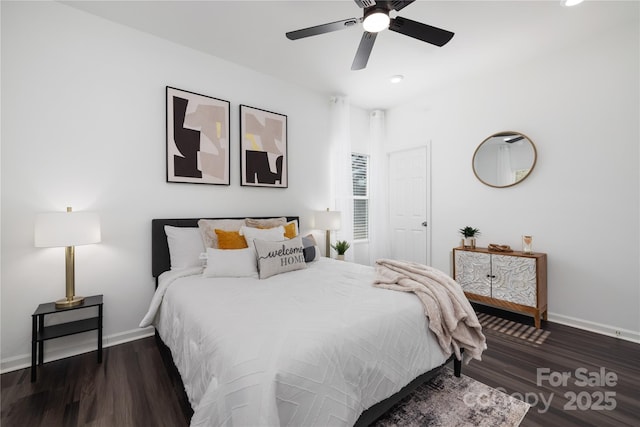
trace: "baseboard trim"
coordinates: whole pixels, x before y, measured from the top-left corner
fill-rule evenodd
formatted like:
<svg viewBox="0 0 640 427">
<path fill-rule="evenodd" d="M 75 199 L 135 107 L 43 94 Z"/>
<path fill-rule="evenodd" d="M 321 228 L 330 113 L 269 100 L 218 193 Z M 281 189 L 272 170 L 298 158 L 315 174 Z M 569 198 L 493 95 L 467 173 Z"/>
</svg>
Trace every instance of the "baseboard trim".
<svg viewBox="0 0 640 427">
<path fill-rule="evenodd" d="M 548 313 L 548 321 L 628 341 L 636 343 L 640 343 L 640 332 L 611 326 L 553 313 Z M 45 353 L 45 362 L 57 360 L 89 352 L 95 351 L 96 347 L 95 338 L 87 338 L 73 345 L 62 348 L 47 350 Z M 153 336 L 155 331 L 153 327 L 139 328 L 114 334 L 104 337 L 103 346 L 108 347 L 148 337 Z M 0 360 L 0 374 L 31 367 L 31 354 L 24 354 L 17 356 Z"/>
<path fill-rule="evenodd" d="M 640 343 L 640 332 L 619 328 L 612 326 L 589 321 L 568 316 L 561 315 L 553 313 L 548 313 L 548 320 L 551 322 L 557 323 L 600 334 L 636 343 Z"/>
<path fill-rule="evenodd" d="M 44 363 L 74 356 L 85 353 L 96 351 L 96 341 L 95 336 L 87 337 L 72 345 L 59 348 L 47 349 L 45 352 Z M 108 347 L 152 336 L 154 335 L 154 327 L 148 327 L 146 328 L 138 328 L 131 330 L 109 335 L 103 337 L 103 347 Z M 31 353 L 0 360 L 0 374 L 31 367 Z"/>
</svg>

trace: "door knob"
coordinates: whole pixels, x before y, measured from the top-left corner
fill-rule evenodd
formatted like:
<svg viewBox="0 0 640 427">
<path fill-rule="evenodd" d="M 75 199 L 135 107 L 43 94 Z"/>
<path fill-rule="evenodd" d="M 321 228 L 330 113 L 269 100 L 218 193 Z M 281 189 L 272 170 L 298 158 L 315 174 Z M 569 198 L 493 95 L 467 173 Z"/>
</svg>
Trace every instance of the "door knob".
<svg viewBox="0 0 640 427">
<path fill-rule="evenodd" d="M 428 225 L 427 221 L 425 221 L 420 224 L 424 227 L 427 227 Z"/>
</svg>

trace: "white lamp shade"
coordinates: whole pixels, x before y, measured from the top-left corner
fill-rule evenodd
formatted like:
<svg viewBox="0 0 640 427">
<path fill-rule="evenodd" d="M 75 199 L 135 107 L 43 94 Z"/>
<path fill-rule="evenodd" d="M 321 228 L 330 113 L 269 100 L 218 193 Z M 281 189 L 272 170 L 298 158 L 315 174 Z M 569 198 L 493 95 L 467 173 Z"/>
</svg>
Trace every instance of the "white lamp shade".
<svg viewBox="0 0 640 427">
<path fill-rule="evenodd" d="M 99 216 L 95 213 L 87 212 L 54 212 L 48 213 L 37 214 L 35 222 L 35 247 L 62 247 L 83 245 L 97 243 L 101 241 L 101 236 Z"/>
<path fill-rule="evenodd" d="M 314 214 L 315 220 L 315 228 L 321 230 L 339 230 L 341 227 L 341 212 L 337 211 L 319 211 Z"/>
</svg>

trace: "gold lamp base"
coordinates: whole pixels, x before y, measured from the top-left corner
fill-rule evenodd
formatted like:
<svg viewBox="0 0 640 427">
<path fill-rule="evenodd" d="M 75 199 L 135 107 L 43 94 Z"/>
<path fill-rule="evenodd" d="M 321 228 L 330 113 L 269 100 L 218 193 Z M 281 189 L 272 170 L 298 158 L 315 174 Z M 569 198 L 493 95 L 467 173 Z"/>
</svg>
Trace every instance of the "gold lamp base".
<svg viewBox="0 0 640 427">
<path fill-rule="evenodd" d="M 55 302 L 55 307 L 58 308 L 66 308 L 76 306 L 82 304 L 84 301 L 85 297 L 79 296 L 72 296 L 74 297 L 60 299 Z"/>
<path fill-rule="evenodd" d="M 75 255 L 75 251 L 74 246 L 69 246 L 65 248 L 65 265 L 66 279 L 65 290 L 66 297 L 55 302 L 55 308 L 66 308 L 76 306 L 82 304 L 85 298 L 84 297 L 75 295 L 75 269 L 74 265 Z M 69 212 L 71 208 L 67 208 Z"/>
</svg>

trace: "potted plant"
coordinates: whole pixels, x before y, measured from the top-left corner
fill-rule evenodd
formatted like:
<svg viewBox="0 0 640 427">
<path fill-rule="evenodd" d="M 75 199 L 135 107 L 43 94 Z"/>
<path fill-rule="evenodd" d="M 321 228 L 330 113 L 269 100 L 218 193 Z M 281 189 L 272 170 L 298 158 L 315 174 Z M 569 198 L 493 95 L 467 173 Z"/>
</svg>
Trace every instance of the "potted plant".
<svg viewBox="0 0 640 427">
<path fill-rule="evenodd" d="M 331 246 L 337 253 L 337 259 L 340 260 L 344 260 L 344 255 L 349 248 L 350 248 L 350 244 L 345 240 L 339 240 L 335 242 L 337 243 L 331 245 Z"/>
<path fill-rule="evenodd" d="M 463 245 L 465 247 L 475 248 L 476 244 L 476 236 L 480 235 L 480 231 L 476 228 L 471 227 L 467 226 L 460 229 L 459 232 L 463 236 L 464 240 Z"/>
</svg>

